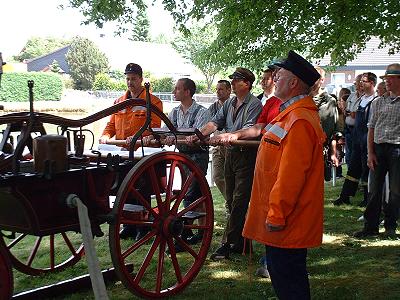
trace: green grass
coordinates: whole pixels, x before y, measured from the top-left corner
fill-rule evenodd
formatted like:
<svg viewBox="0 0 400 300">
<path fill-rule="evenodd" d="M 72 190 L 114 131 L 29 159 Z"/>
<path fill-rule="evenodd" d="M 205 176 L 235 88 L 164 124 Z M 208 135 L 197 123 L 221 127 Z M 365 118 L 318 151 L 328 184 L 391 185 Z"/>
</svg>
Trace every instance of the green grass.
<svg viewBox="0 0 400 300">
<path fill-rule="evenodd" d="M 400 299 L 400 240 L 385 240 L 378 238 L 363 240 L 353 239 L 352 232 L 362 229 L 362 222 L 356 220 L 362 215 L 363 209 L 355 206 L 347 206 L 335 207 L 330 203 L 338 196 L 343 180 L 338 180 L 336 187 L 332 187 L 331 183 L 326 183 L 325 196 L 325 217 L 324 240 L 322 247 L 309 250 L 308 261 L 311 289 L 313 299 Z M 264 249 L 263 245 L 257 244 L 254 247 L 253 260 L 246 256 L 234 255 L 230 261 L 215 262 L 207 259 L 200 273 L 185 291 L 174 298 L 178 299 L 274 299 L 275 296 L 269 279 L 264 279 L 253 276 L 258 264 L 258 260 Z M 86 263 L 84 259 L 73 267 L 59 273 L 37 277 L 27 276 L 14 270 L 15 286 L 15 292 L 26 290 L 74 277 L 78 275 L 87 273 Z M 221 196 L 216 189 L 212 188 L 215 212 L 214 235 L 209 255 L 218 247 L 223 232 L 224 220 L 224 204 Z M 104 229 L 106 236 L 96 240 L 96 247 L 103 269 L 112 266 L 108 247 L 107 234 L 108 230 Z M 110 299 L 136 299 L 119 281 L 108 285 L 107 289 Z M 76 294 L 66 295 L 59 299 L 94 299 L 93 293 L 89 290 Z M 361 199 L 361 192 L 356 199 L 352 199 L 352 203 L 358 203 Z"/>
</svg>

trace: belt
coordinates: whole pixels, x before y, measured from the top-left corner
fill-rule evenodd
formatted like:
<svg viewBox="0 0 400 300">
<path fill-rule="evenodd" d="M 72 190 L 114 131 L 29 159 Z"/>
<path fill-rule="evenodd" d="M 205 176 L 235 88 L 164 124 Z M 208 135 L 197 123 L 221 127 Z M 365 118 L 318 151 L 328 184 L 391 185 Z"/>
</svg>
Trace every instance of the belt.
<svg viewBox="0 0 400 300">
<path fill-rule="evenodd" d="M 248 152 L 254 150 L 255 152 L 259 149 L 257 148 L 253 148 L 253 149 L 250 147 L 236 146 L 232 146 L 230 147 L 226 147 L 227 151 L 234 152 Z"/>
</svg>

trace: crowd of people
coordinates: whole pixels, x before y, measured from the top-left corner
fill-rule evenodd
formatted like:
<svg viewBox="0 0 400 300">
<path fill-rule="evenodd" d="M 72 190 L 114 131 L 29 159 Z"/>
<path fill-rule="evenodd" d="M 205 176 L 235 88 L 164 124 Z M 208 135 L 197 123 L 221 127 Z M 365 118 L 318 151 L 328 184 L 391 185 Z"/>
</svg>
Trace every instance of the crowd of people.
<svg viewBox="0 0 400 300">
<path fill-rule="evenodd" d="M 270 277 L 275 291 L 279 299 L 310 299 L 310 291 L 306 266 L 307 249 L 321 245 L 323 230 L 324 181 L 328 179 L 331 165 L 337 167 L 339 172 L 342 162 L 346 162 L 348 169 L 341 192 L 334 205 L 350 204 L 350 198 L 357 192 L 359 181 L 363 191 L 363 200 L 359 205 L 366 206 L 364 216 L 364 228 L 354 236 L 360 238 L 377 235 L 383 206 L 385 237 L 395 237 L 400 203 L 400 64 L 389 65 L 380 83 L 374 73 L 369 72 L 358 75 L 355 80 L 355 92 L 343 88 L 337 97 L 324 91 L 325 72 L 320 66 L 315 66 L 294 51 L 290 51 L 286 59 L 268 66 L 262 73 L 261 82 L 263 93 L 256 97 L 252 92 L 256 76 L 248 69 L 239 67 L 229 76 L 230 80 L 219 80 L 217 86 L 217 101 L 207 109 L 192 99 L 197 89 L 195 82 L 187 77 L 177 80 L 173 93 L 180 104 L 169 113 L 168 118 L 178 128 L 196 128 L 205 136 L 210 136 L 209 143 L 214 146 L 212 150 L 212 161 L 214 169 L 214 180 L 225 200 L 226 214 L 226 224 L 220 245 L 210 257 L 214 260 L 229 259 L 232 253 L 246 253 L 246 240 L 255 240 L 265 245 L 266 251 L 257 274 Z M 99 143 L 106 143 L 109 138 L 125 139 L 129 143 L 132 136 L 144 122 L 145 114 L 142 110 L 132 111 L 127 110 L 113 114 L 104 131 Z M 128 91 L 117 102 L 130 98 L 145 98 L 145 92 L 142 86 L 142 70 L 139 65 L 130 63 L 126 68 Z M 186 137 L 186 144 L 178 146 L 178 150 L 186 154 L 206 173 L 208 164 L 208 150 L 195 145 L 199 137 L 194 135 Z M 198 197 L 198 189 L 194 181 L 183 201 L 185 208 Z M 200 229 L 197 233 L 183 232 L 181 237 L 191 245 L 200 241 L 202 233 Z M 233 145 L 235 140 L 260 140 L 259 148 L 246 147 Z M 387 173 L 389 178 L 389 201 L 382 201 L 382 191 Z M 145 132 L 142 141 L 145 146 L 150 144 L 153 138 L 150 132 Z M 151 94 L 151 102 L 162 110 L 161 100 Z M 152 127 L 160 127 L 160 120 L 155 116 Z M 175 143 L 174 137 L 170 135 L 165 142 L 170 145 Z M 121 237 L 129 237 L 129 231 L 124 228 Z M 141 238 L 136 231 L 134 238 Z"/>
</svg>

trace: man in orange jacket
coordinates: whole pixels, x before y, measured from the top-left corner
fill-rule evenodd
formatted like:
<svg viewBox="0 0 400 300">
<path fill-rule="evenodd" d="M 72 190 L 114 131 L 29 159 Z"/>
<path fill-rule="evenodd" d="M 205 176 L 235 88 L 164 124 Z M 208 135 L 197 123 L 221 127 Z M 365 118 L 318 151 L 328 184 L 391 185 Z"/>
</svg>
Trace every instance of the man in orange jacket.
<svg viewBox="0 0 400 300">
<path fill-rule="evenodd" d="M 308 96 L 311 87 L 320 78 L 319 74 L 309 62 L 293 51 L 290 51 L 286 60 L 277 64 L 280 68 L 274 79 L 276 88 L 274 95 L 283 101 L 279 115 L 274 118 L 266 128 L 266 132 L 263 136 L 258 151 L 251 198 L 243 233 L 244 237 L 255 240 L 266 245 L 266 255 L 268 269 L 273 287 L 279 299 L 310 299 L 310 290 L 306 266 L 307 248 L 319 246 L 322 242 L 323 222 L 323 201 L 324 183 L 323 144 L 325 140 L 325 135 L 320 124 L 318 109 L 312 98 Z"/>
<path fill-rule="evenodd" d="M 126 140 L 126 145 L 128 146 L 133 136 L 144 124 L 146 120 L 146 107 L 129 107 L 112 115 L 103 132 L 99 141 L 100 145 L 106 143 L 110 138 L 114 137 L 118 140 Z M 146 99 L 146 91 L 142 84 L 143 78 L 143 72 L 140 65 L 133 63 L 129 63 L 125 69 L 126 80 L 128 89 L 124 95 L 116 100 L 114 104 L 120 103 L 130 98 L 135 98 Z M 146 228 L 137 228 L 133 225 L 124 225 L 124 226 L 120 233 L 120 239 L 126 239 L 132 237 L 138 240 L 144 236 L 146 232 Z M 161 128 L 161 119 L 153 113 L 150 125 L 153 128 Z M 163 109 L 161 100 L 150 93 L 150 102 L 161 110 Z M 150 134 L 147 130 L 143 134 L 144 137 Z M 147 195 L 148 200 L 150 201 L 150 195 Z"/>
<path fill-rule="evenodd" d="M 118 112 L 112 115 L 104 130 L 100 139 L 99 143 L 103 144 L 107 142 L 107 140 L 115 136 L 115 139 L 120 140 L 126 140 L 128 145 L 133 135 L 139 130 L 146 120 L 146 109 L 143 107 L 131 107 Z M 142 69 L 140 65 L 133 63 L 129 63 L 126 67 L 125 72 L 128 89 L 125 94 L 115 101 L 114 104 L 122 102 L 129 98 L 135 98 L 146 99 L 146 89 L 142 86 L 143 76 Z M 154 95 L 150 94 L 151 103 L 161 110 L 163 109 L 161 100 Z M 161 119 L 153 114 L 152 115 L 151 128 L 161 128 Z M 145 136 L 150 133 L 146 130 L 143 135 Z"/>
</svg>

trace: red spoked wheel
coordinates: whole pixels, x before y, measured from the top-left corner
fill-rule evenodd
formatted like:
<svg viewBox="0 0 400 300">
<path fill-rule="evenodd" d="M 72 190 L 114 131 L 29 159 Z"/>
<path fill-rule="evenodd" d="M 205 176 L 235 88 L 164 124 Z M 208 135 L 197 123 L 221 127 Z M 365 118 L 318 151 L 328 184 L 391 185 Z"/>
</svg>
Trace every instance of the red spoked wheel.
<svg viewBox="0 0 400 300">
<path fill-rule="evenodd" d="M 10 258 L 12 265 L 19 271 L 28 275 L 37 276 L 46 273 L 57 272 L 75 264 L 81 259 L 84 254 L 84 249 L 80 233 L 70 232 L 61 232 L 63 233 L 53 234 L 41 237 L 18 233 L 11 237 L 5 233 L 6 237 L 0 238 L 0 247 L 4 248 Z"/>
<path fill-rule="evenodd" d="M 4 248 L 0 247 L 0 299 L 11 299 L 11 298 L 13 294 L 13 275 L 10 261 Z"/>
<path fill-rule="evenodd" d="M 187 156 L 173 152 L 161 152 L 149 156 L 143 159 L 128 173 L 119 189 L 113 209 L 115 220 L 110 226 L 109 239 L 112 260 L 117 273 L 125 286 L 136 295 L 147 298 L 162 298 L 174 295 L 183 290 L 198 274 L 207 256 L 212 237 L 214 212 L 211 193 L 207 182 L 201 170 Z M 119 233 L 123 224 L 133 225 L 137 228 L 146 228 L 148 233 L 138 240 L 121 240 Z M 202 194 L 184 209 L 183 205 L 183 199 L 189 188 L 196 180 Z M 181 237 L 182 233 L 190 230 L 194 232 L 200 231 L 204 234 L 198 243 L 193 245 Z M 133 265 L 133 272 L 129 271 L 128 265 Z M 177 253 L 176 248 L 181 248 L 184 252 Z M 137 205 L 130 204 L 134 198 Z M 147 194 L 152 194 L 150 202 Z"/>
</svg>

